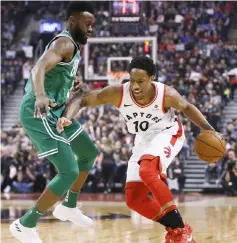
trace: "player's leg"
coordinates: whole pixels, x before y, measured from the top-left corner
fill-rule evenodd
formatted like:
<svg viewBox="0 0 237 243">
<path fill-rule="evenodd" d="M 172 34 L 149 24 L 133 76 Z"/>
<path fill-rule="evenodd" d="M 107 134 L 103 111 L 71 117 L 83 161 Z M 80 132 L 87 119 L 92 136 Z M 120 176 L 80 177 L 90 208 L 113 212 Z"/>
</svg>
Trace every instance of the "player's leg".
<svg viewBox="0 0 237 243">
<path fill-rule="evenodd" d="M 139 165 L 134 161 L 132 156 L 128 164 L 126 183 L 125 190 L 126 199 L 126 203 L 129 208 L 137 212 L 143 216 L 147 218 L 152 220 L 156 218 L 161 212 L 161 208 L 160 204 L 157 200 L 151 199 L 148 195 L 150 191 L 149 190 L 146 186 L 141 180 L 139 176 Z"/>
<path fill-rule="evenodd" d="M 88 135 L 83 129 L 82 127 L 77 121 L 73 120 L 72 125 L 66 128 L 65 131 L 70 142 L 71 142 L 71 146 L 74 153 L 77 157 L 78 164 L 80 169 L 80 174 L 77 180 L 74 182 L 67 195 L 67 201 L 64 200 L 63 204 L 66 206 L 71 207 L 75 207 L 76 205 L 77 197 L 88 176 L 89 171 L 92 167 L 95 160 L 99 152 L 97 148 L 92 141 Z M 76 196 L 74 195 L 77 194 Z"/>
<path fill-rule="evenodd" d="M 185 225 L 179 212 L 174 202 L 172 194 L 168 187 L 162 180 L 162 172 L 164 172 L 177 154 L 181 150 L 184 140 L 183 136 L 179 138 L 176 136 L 172 136 L 168 134 L 159 134 L 152 142 L 150 146 L 145 150 L 145 154 L 141 157 L 139 162 L 140 166 L 139 174 L 142 180 L 152 193 L 156 200 L 160 203 L 162 210 L 161 214 L 157 215 L 155 221 L 157 221 L 165 226 L 170 234 L 167 235 L 167 242 L 170 237 L 175 237 L 171 239 L 174 239 L 180 236 L 181 242 L 193 242 L 192 235 L 192 231 L 189 225 Z"/>
<path fill-rule="evenodd" d="M 71 191 L 75 191 L 79 192 L 87 178 L 90 170 L 92 167 L 99 153 L 98 149 L 92 141 L 87 133 L 83 130 L 82 131 L 77 137 L 75 137 L 71 142 L 71 146 L 74 153 L 77 157 L 77 159 L 80 171 L 80 176 L 79 176 L 78 180 L 76 180 L 70 189 Z"/>
<path fill-rule="evenodd" d="M 77 163 L 75 159 L 69 143 L 66 138 L 66 134 L 57 134 L 56 127 L 53 118 L 53 116 L 42 119 L 37 119 L 33 118 L 35 97 L 25 95 L 22 102 L 20 110 L 20 120 L 25 130 L 38 152 L 39 158 L 48 157 L 58 170 L 58 174 L 49 184 L 37 202 L 22 218 L 15 221 L 11 224 L 10 229 L 13 235 L 22 242 L 41 242 L 37 234 L 35 227 L 37 222 L 44 212 L 51 207 L 54 203 L 58 201 L 63 194 L 67 191 L 78 176 L 79 170 Z"/>
<path fill-rule="evenodd" d="M 59 152 L 55 154 L 48 156 L 48 158 L 55 167 L 57 169 L 58 173 L 49 183 L 46 188 L 37 201 L 34 207 L 37 210 L 42 213 L 46 212 L 50 208 L 64 195 L 73 183 L 77 178 L 79 174 L 79 169 L 70 146 L 64 143 L 60 142 L 59 141 L 58 146 Z M 31 221 L 31 217 L 23 216 L 20 220 L 24 226 L 30 227 L 34 227 L 36 224 L 36 220 L 35 222 L 33 218 Z"/>
<path fill-rule="evenodd" d="M 79 123 L 73 120 L 73 124 L 65 130 L 66 136 L 67 134 L 68 139 L 71 143 L 71 147 L 73 151 L 77 158 L 77 161 L 80 171 L 79 177 L 75 181 L 71 187 L 67 192 L 66 196 L 62 204 L 60 204 L 54 209 L 53 215 L 57 218 L 63 220 L 66 218 L 69 220 L 82 227 L 86 227 L 91 225 L 93 223 L 91 219 L 83 214 L 77 206 L 77 201 L 79 193 L 86 180 L 88 176 L 89 171 L 91 168 L 95 160 L 98 153 L 98 150 L 91 140 L 86 132 L 84 131 Z M 77 216 L 75 219 L 75 214 Z"/>
<path fill-rule="evenodd" d="M 176 212 L 177 208 L 173 199 L 172 193 L 171 192 L 168 187 L 162 180 L 160 176 L 161 170 L 161 166 L 160 159 L 161 158 L 150 155 L 144 155 L 141 159 L 139 163 L 140 163 L 140 167 L 139 174 L 143 182 L 152 193 L 155 199 L 160 203 L 162 210 L 163 211 L 159 214 L 157 216 L 154 220 L 157 221 L 163 217 L 163 215 L 167 214 L 170 212 L 174 212 L 170 215 L 174 214 L 178 214 Z M 180 227 L 184 227 L 181 217 L 173 217 L 178 220 L 175 220 L 168 223 L 170 224 L 165 224 L 165 226 L 175 228 Z M 160 221 L 161 223 L 165 220 L 164 219 Z"/>
<path fill-rule="evenodd" d="M 82 127 L 77 121 L 73 120 L 71 126 L 65 128 L 65 132 L 71 144 L 71 147 L 75 155 L 76 155 L 80 171 L 79 177 L 77 179 L 73 184 L 67 194 L 63 203 L 64 206 L 73 208 L 76 207 L 76 206 L 78 195 L 88 176 L 89 172 L 89 171 L 92 167 L 95 160 L 99 152 L 97 148 L 92 141 L 88 135 L 83 129 Z"/>
<path fill-rule="evenodd" d="M 44 191 L 33 207 L 24 215 L 18 220 L 14 221 L 10 228 L 13 235 L 19 240 L 23 240 L 23 242 L 32 242 L 29 240 L 36 240 L 33 242 L 41 242 L 37 236 L 35 228 L 37 223 L 41 216 L 58 201 L 67 191 L 73 183 L 77 178 L 79 174 L 79 169 L 70 146 L 62 142 L 58 142 L 58 153 L 48 156 L 49 160 L 53 163 L 56 168 L 59 174 L 49 183 Z"/>
</svg>

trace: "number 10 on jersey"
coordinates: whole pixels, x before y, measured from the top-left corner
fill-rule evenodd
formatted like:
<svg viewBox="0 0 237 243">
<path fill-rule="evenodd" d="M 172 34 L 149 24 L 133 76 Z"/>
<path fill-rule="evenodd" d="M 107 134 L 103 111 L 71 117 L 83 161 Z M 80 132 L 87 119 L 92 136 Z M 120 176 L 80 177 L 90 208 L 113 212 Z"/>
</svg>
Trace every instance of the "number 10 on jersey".
<svg viewBox="0 0 237 243">
<path fill-rule="evenodd" d="M 139 123 L 139 121 L 136 121 L 132 123 L 135 125 L 135 132 L 139 132 L 139 130 L 144 131 L 146 131 L 147 130 L 149 126 L 149 122 L 147 121 L 143 121 Z"/>
</svg>

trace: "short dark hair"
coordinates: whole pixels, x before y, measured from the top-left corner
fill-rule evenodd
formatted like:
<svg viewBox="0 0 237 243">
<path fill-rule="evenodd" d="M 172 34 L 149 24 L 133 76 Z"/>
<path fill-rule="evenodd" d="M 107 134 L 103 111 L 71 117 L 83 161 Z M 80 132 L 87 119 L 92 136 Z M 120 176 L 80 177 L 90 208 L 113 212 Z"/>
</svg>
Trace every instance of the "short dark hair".
<svg viewBox="0 0 237 243">
<path fill-rule="evenodd" d="M 129 73 L 133 68 L 137 68 L 146 71 L 149 76 L 155 76 L 156 74 L 156 66 L 153 60 L 150 58 L 146 56 L 139 56 L 141 57 L 136 57 L 132 59 L 131 63 L 129 65 Z"/>
<path fill-rule="evenodd" d="M 90 2 L 80 1 L 76 1 L 74 2 L 70 2 L 68 6 L 67 7 L 66 16 L 67 20 L 72 14 L 73 13 L 88 12 L 92 14 L 94 14 L 93 8 L 91 3 Z"/>
</svg>

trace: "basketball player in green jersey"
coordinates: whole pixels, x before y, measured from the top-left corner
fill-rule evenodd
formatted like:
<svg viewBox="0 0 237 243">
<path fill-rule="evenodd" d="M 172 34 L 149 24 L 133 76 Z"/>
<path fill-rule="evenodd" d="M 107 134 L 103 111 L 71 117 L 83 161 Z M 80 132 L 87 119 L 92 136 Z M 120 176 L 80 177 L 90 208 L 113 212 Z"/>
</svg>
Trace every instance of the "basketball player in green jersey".
<svg viewBox="0 0 237 243">
<path fill-rule="evenodd" d="M 26 243 L 42 243 L 37 233 L 36 228 L 37 222 L 42 215 L 58 201 L 67 192 L 65 200 L 57 206 L 53 213 L 54 216 L 63 221 L 69 220 L 83 227 L 91 226 L 93 223 L 92 219 L 84 215 L 76 206 L 78 194 L 88 175 L 88 172 L 92 166 L 98 154 L 98 150 L 89 137 L 78 122 L 73 120 L 71 125 L 61 134 L 57 133 L 56 126 L 57 121 L 61 116 L 64 109 L 64 105 L 73 87 L 76 73 L 81 56 L 80 53 L 79 44 L 86 45 L 87 39 L 91 34 L 94 17 L 92 8 L 89 2 L 71 2 L 67 9 L 67 24 L 66 29 L 54 38 L 46 47 L 45 51 L 32 70 L 31 75 L 25 89 L 26 93 L 22 101 L 20 109 L 20 120 L 24 128 L 37 150 L 39 158 L 47 157 L 57 170 L 58 174 L 49 184 L 35 204 L 23 217 L 14 221 L 10 226 L 10 230 L 14 237 L 20 241 Z"/>
</svg>

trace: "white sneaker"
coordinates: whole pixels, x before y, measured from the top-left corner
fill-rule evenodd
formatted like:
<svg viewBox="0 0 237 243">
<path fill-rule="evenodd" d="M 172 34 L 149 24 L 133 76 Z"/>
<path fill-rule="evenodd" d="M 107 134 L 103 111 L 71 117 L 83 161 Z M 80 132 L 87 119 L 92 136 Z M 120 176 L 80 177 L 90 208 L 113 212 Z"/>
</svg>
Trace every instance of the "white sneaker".
<svg viewBox="0 0 237 243">
<path fill-rule="evenodd" d="M 10 225 L 9 229 L 13 236 L 18 240 L 23 243 L 43 243 L 41 239 L 40 239 L 37 231 L 35 227 L 33 228 L 31 228 L 25 227 L 21 224 L 19 219 L 17 219 Z"/>
<path fill-rule="evenodd" d="M 80 209 L 81 205 L 79 203 L 78 207 L 74 208 L 70 208 L 66 207 L 60 203 L 55 209 L 53 212 L 54 217 L 58 218 L 59 220 L 66 221 L 68 220 L 79 226 L 84 227 L 88 227 L 93 225 L 93 220 L 90 218 L 84 215 L 82 211 Z"/>
</svg>

